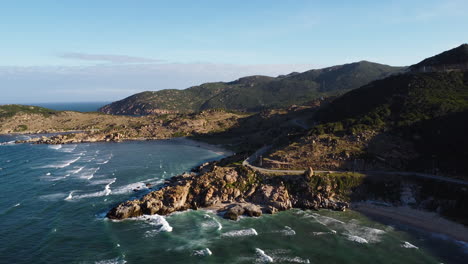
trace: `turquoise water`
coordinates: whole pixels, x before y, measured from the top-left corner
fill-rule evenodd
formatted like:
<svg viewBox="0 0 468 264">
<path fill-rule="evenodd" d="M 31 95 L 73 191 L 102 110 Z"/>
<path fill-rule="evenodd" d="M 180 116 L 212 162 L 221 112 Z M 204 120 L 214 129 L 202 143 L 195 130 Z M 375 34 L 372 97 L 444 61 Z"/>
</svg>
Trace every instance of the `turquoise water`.
<svg viewBox="0 0 468 264">
<path fill-rule="evenodd" d="M 399 226 L 391 226 L 372 221 L 356 212 L 305 211 L 295 210 L 254 218 L 243 218 L 237 222 L 224 220 L 212 212 L 200 210 L 177 213 L 166 217 L 154 216 L 122 221 L 112 221 L 105 219 L 104 215 L 112 206 L 122 201 L 140 196 L 149 191 L 144 184 L 162 185 L 164 179 L 188 170 L 192 167 L 206 161 L 221 158 L 218 154 L 207 150 L 173 141 L 153 141 L 147 142 L 103 143 L 53 146 L 21 144 L 0 144 L 0 186 L 2 190 L 0 197 L 0 263 L 268 263 L 369 263 L 463 263 L 468 255 L 466 246 L 456 241 Z M 11 142 L 15 137 L 0 137 L 0 142 Z"/>
<path fill-rule="evenodd" d="M 110 102 L 73 102 L 71 103 L 36 103 L 31 104 L 31 105 L 43 107 L 59 111 L 70 111 L 89 112 L 95 112 L 101 107 L 109 103 Z"/>
</svg>

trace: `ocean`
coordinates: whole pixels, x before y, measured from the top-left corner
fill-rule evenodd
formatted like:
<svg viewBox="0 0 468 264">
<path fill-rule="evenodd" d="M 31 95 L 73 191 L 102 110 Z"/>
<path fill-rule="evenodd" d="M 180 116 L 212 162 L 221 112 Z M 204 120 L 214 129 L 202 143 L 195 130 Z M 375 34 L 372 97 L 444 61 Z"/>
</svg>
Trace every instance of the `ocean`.
<svg viewBox="0 0 468 264">
<path fill-rule="evenodd" d="M 112 221 L 105 218 L 106 212 L 120 202 L 139 197 L 148 192 L 147 183 L 160 187 L 165 179 L 184 172 L 201 163 L 222 158 L 218 153 L 174 140 L 66 145 L 50 145 L 12 144 L 13 140 L 28 136 L 0 136 L 0 230 L 0 263 L 271 263 L 463 263 L 468 256 L 468 247 L 464 244 L 445 237 L 398 225 L 386 225 L 372 220 L 356 212 L 309 211 L 293 210 L 254 218 L 244 217 L 237 221 L 224 220 L 214 212 L 204 210 L 181 212 L 165 216 L 148 216 L 122 221 Z"/>
<path fill-rule="evenodd" d="M 69 103 L 34 103 L 28 104 L 26 105 L 31 105 L 38 106 L 54 110 L 61 111 L 68 111 L 89 112 L 95 112 L 101 107 L 109 103 L 110 102 L 73 102 Z"/>
</svg>

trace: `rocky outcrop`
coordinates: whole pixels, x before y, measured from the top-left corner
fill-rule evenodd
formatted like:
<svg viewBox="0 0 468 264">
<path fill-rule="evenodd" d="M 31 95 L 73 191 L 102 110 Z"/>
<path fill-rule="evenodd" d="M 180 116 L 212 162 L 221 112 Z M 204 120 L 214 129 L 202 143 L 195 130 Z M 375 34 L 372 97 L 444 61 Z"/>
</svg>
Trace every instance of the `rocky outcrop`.
<svg viewBox="0 0 468 264">
<path fill-rule="evenodd" d="M 320 176 L 314 176 L 310 169 L 303 175 L 291 175 L 279 176 L 263 175 L 242 166 L 226 167 L 217 166 L 216 163 L 209 163 L 201 166 L 191 173 L 186 173 L 172 178 L 166 182 L 165 186 L 144 196 L 140 199 L 121 203 L 108 212 L 107 217 L 111 219 L 122 219 L 139 216 L 146 214 L 154 214 L 165 215 L 177 211 L 202 208 L 212 208 L 224 213 L 225 218 L 235 220 L 241 215 L 254 216 L 259 216 L 263 213 L 273 213 L 293 208 L 312 209 L 326 208 L 336 210 L 345 210 L 348 206 L 338 190 L 339 186 L 325 179 L 320 182 Z M 311 177 L 318 178 L 315 182 Z"/>
</svg>

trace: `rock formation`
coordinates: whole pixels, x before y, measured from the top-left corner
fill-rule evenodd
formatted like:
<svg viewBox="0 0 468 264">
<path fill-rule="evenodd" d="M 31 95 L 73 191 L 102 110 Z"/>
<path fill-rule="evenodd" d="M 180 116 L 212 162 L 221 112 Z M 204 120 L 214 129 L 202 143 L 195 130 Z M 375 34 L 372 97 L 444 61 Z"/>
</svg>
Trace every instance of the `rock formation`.
<svg viewBox="0 0 468 264">
<path fill-rule="evenodd" d="M 140 216 L 144 214 L 154 214 L 165 215 L 177 211 L 202 208 L 212 208 L 221 211 L 225 211 L 224 217 L 236 221 L 240 215 L 259 216 L 263 213 L 273 213 L 293 208 L 312 209 L 326 208 L 334 210 L 344 210 L 348 207 L 348 203 L 343 201 L 339 194 L 338 185 L 324 179 L 320 182 L 319 176 L 314 176 L 311 180 L 311 170 L 303 175 L 291 175 L 279 176 L 263 175 L 241 166 L 226 167 L 218 166 L 214 162 L 200 166 L 191 173 L 187 173 L 171 178 L 163 187 L 144 196 L 140 199 L 121 203 L 108 212 L 107 217 L 111 219 L 122 219 Z"/>
</svg>

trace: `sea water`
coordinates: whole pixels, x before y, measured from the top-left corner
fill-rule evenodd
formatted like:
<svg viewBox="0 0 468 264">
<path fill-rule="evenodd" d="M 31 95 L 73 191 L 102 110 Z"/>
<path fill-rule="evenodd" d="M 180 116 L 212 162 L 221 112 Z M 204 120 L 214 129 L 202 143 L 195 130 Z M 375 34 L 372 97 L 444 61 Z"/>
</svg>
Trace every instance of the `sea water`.
<svg viewBox="0 0 468 264">
<path fill-rule="evenodd" d="M 211 151 L 172 140 L 136 142 L 57 145 L 12 144 L 12 140 L 22 136 L 2 136 L 0 143 L 0 263 L 463 263 L 468 255 L 466 245 L 439 235 L 431 234 L 401 226 L 391 226 L 375 222 L 356 212 L 307 211 L 295 210 L 255 218 L 243 217 L 238 221 L 225 220 L 214 212 L 201 210 L 175 213 L 168 216 L 147 216 L 121 221 L 112 221 L 105 218 L 106 212 L 120 202 L 140 197 L 150 191 L 146 184 L 161 186 L 165 179 L 189 170 L 198 164 L 223 157 Z"/>
<path fill-rule="evenodd" d="M 72 102 L 68 103 L 33 103 L 28 105 L 31 105 L 38 106 L 54 110 L 61 111 L 68 111 L 89 112 L 95 112 L 101 107 L 109 103 L 107 102 Z"/>
</svg>

